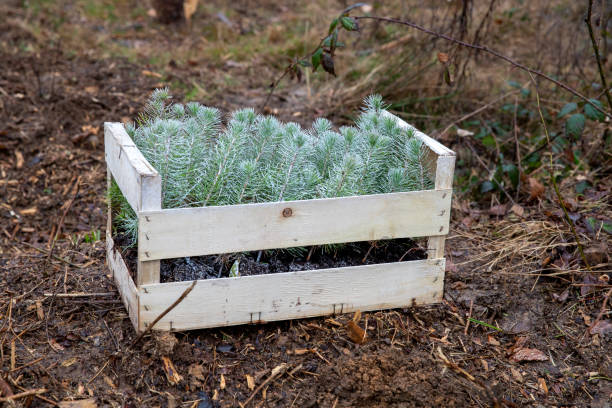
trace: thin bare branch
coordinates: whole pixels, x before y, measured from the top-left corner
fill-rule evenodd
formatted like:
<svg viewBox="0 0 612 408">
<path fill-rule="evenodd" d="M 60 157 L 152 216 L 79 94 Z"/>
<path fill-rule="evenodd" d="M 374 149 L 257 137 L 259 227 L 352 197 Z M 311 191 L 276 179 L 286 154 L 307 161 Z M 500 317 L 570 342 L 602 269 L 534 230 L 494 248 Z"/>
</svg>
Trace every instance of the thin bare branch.
<svg viewBox="0 0 612 408">
<path fill-rule="evenodd" d="M 459 40 L 444 34 L 433 31 L 412 22 L 391 18 L 372 16 L 355 16 L 354 19 L 359 20 L 363 20 L 367 19 L 371 20 L 380 21 L 408 26 L 435 37 L 440 38 L 467 48 L 473 49 L 487 53 L 507 62 L 516 67 L 529 73 L 533 74 L 553 83 L 563 89 L 567 91 L 586 102 L 591 103 L 589 99 L 577 90 L 568 85 L 553 78 L 546 74 L 532 68 L 526 66 L 486 46 L 474 44 Z M 596 105 L 592 104 L 593 108 L 607 116 L 612 118 L 612 113 L 605 111 Z"/>
</svg>

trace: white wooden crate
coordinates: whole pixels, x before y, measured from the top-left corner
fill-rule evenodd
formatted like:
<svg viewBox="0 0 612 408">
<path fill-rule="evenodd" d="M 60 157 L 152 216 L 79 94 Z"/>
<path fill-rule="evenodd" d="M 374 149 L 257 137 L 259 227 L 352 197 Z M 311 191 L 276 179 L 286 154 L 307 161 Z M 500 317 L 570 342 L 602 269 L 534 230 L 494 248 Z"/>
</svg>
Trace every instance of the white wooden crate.
<svg viewBox="0 0 612 408">
<path fill-rule="evenodd" d="M 112 238 L 110 205 L 106 235 L 108 263 L 136 331 L 142 331 L 173 303 L 193 282 L 160 283 L 160 259 L 344 242 L 417 237 L 428 237 L 428 259 L 422 260 L 229 278 L 200 280 L 183 301 L 154 325 L 155 330 L 183 330 L 282 320 L 350 312 L 376 310 L 439 302 L 442 298 L 445 265 L 444 243 L 449 227 L 455 153 L 436 141 L 415 129 L 415 134 L 427 147 L 427 169 L 435 179 L 435 188 L 431 190 L 338 198 L 224 206 L 174 209 L 161 209 L 161 177 L 143 156 L 120 123 L 105 123 L 105 153 L 108 182 L 113 178 L 139 217 L 138 259 L 135 283 Z M 403 128 L 411 125 L 393 116 Z"/>
</svg>

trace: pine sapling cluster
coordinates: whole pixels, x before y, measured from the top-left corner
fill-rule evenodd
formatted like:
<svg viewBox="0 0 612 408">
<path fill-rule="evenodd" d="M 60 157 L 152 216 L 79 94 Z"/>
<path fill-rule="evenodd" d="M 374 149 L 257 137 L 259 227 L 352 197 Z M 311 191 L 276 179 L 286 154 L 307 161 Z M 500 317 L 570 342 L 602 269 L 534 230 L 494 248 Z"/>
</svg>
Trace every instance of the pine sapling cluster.
<svg viewBox="0 0 612 408">
<path fill-rule="evenodd" d="M 369 96 L 364 102 L 364 107 L 353 126 L 334 130 L 329 120 L 321 118 L 314 121 L 311 129 L 304 129 L 296 123 L 282 123 L 272 116 L 257 115 L 252 109 L 237 110 L 230 116 L 227 125 L 223 128 L 219 110 L 193 102 L 185 105 L 169 103 L 170 96 L 165 88 L 154 92 L 135 125 L 127 125 L 126 130 L 145 157 L 160 174 L 162 181 L 162 208 L 171 208 L 285 201 L 360 195 L 430 189 L 433 182 L 424 168 L 423 145 L 414 135 L 414 129 L 401 128 L 393 118 L 383 115 L 384 105 L 380 95 Z M 121 193 L 117 185 L 113 183 L 109 192 L 111 203 L 116 212 L 115 227 L 127 235 L 131 244 L 135 244 L 137 235 L 137 217 Z"/>
</svg>

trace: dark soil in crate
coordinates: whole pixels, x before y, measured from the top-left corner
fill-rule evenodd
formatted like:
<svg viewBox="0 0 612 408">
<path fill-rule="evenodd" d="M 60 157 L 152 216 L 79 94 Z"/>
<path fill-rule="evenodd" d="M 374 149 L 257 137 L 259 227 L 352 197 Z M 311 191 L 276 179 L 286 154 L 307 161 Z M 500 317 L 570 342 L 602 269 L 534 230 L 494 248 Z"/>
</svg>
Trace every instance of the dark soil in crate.
<svg viewBox="0 0 612 408">
<path fill-rule="evenodd" d="M 425 259 L 427 252 L 412 239 L 397 239 L 372 242 L 368 241 L 326 246 L 314 246 L 295 249 L 270 250 L 228 254 L 178 258 L 162 260 L 160 270 L 160 279 L 162 283 L 170 282 L 222 278 L 229 277 L 234 261 L 239 260 L 239 276 L 245 276 L 343 267 Z M 117 245 L 123 248 L 122 253 L 130 272 L 134 278 L 137 265 L 137 248 L 124 248 L 127 241 L 121 234 L 117 234 L 114 238 Z"/>
</svg>

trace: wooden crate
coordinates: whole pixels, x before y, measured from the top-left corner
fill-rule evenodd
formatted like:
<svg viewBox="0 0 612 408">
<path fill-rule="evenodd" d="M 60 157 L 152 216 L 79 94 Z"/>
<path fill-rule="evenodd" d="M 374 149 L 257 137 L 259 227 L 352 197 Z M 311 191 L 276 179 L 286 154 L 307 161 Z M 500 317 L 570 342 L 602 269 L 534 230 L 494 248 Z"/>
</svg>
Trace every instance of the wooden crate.
<svg viewBox="0 0 612 408">
<path fill-rule="evenodd" d="M 444 243 L 449 227 L 455 153 L 436 141 L 415 129 L 415 135 L 427 145 L 426 168 L 435 178 L 435 189 L 431 190 L 324 199 L 197 208 L 161 209 L 161 177 L 143 156 L 120 123 L 105 123 L 105 153 L 108 181 L 113 177 L 139 218 L 137 278 L 135 283 L 111 236 L 111 213 L 109 208 L 106 242 L 108 263 L 136 331 L 143 331 L 178 298 L 193 282 L 160 283 L 160 259 L 324 244 L 413 237 L 428 237 L 428 259 L 422 260 L 197 281 L 188 296 L 154 325 L 155 330 L 186 330 L 291 319 L 350 312 L 377 310 L 438 302 L 442 300 L 445 264 Z M 411 126 L 396 118 L 402 127 Z"/>
</svg>

